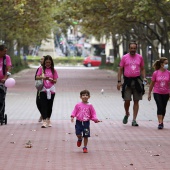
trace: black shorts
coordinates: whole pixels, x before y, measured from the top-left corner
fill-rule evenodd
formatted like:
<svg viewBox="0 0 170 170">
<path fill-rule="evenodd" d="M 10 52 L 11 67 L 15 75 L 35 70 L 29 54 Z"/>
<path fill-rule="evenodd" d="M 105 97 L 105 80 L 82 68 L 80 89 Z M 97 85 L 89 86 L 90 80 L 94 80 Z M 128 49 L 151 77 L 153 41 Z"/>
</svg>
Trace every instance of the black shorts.
<svg viewBox="0 0 170 170">
<path fill-rule="evenodd" d="M 76 131 L 76 135 L 82 135 L 83 132 L 83 137 L 90 137 L 90 121 L 82 121 L 76 120 L 75 131 Z"/>
</svg>

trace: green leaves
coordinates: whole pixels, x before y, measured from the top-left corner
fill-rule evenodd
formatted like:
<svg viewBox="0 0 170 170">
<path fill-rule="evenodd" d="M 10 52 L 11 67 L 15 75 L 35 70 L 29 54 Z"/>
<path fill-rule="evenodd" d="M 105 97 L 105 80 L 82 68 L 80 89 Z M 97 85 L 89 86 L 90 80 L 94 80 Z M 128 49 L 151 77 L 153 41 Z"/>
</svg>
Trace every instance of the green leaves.
<svg viewBox="0 0 170 170">
<path fill-rule="evenodd" d="M 21 42 L 19 43 L 25 45 L 29 45 L 34 42 L 34 43 L 39 42 L 43 39 L 47 37 L 54 25 L 54 20 L 53 15 L 54 17 L 55 9 L 57 4 L 55 0 L 43 0 L 39 1 L 35 0 L 8 0 L 4 1 L 0 0 L 0 22 L 0 29 L 1 27 L 0 34 L 0 40 L 4 40 L 6 42 L 14 40 Z"/>
</svg>

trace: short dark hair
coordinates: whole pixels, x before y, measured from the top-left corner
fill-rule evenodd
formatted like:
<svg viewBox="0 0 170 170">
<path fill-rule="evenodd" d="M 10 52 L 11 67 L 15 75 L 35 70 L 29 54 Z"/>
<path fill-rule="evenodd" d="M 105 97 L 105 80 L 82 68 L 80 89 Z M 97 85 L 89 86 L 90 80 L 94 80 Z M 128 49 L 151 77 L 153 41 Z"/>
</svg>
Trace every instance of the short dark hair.
<svg viewBox="0 0 170 170">
<path fill-rule="evenodd" d="M 1 44 L 0 47 L 0 51 L 4 51 L 2 50 L 7 49 L 7 47 L 3 44 Z"/>
<path fill-rule="evenodd" d="M 83 90 L 80 92 L 80 96 L 84 95 L 82 94 L 88 94 L 86 95 L 90 96 L 90 92 L 87 90 Z"/>
<path fill-rule="evenodd" d="M 136 41 L 131 41 L 129 44 L 129 49 L 131 45 L 131 44 L 135 44 L 137 48 L 137 44 Z"/>
</svg>

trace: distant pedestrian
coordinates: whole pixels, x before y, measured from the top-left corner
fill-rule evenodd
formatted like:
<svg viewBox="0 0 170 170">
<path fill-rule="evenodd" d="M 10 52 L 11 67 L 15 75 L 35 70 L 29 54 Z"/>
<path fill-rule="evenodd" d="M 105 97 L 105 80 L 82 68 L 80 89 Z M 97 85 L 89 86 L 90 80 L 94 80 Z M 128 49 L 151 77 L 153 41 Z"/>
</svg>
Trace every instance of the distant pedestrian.
<svg viewBox="0 0 170 170">
<path fill-rule="evenodd" d="M 37 90 L 36 100 L 36 104 L 38 109 L 40 113 L 41 114 L 41 106 L 40 96 L 40 92 L 41 91 Z M 35 79 L 36 81 L 36 77 L 38 72 L 41 66 L 42 68 L 45 56 L 43 56 L 42 58 L 41 56 L 40 63 L 40 67 L 36 70 Z M 38 122 L 42 122 L 42 115 L 41 115 L 40 116 L 40 117 L 38 121 Z"/>
<path fill-rule="evenodd" d="M 24 52 L 23 59 L 25 63 L 27 60 L 27 56 Z"/>
<path fill-rule="evenodd" d="M 76 117 L 76 122 L 75 129 L 78 140 L 77 142 L 77 146 L 80 147 L 82 142 L 83 137 L 84 139 L 84 143 L 83 152 L 86 153 L 88 152 L 87 147 L 88 139 L 90 136 L 90 120 L 94 121 L 96 123 L 101 122 L 97 119 L 96 114 L 96 112 L 92 104 L 89 103 L 88 100 L 90 97 L 90 92 L 88 90 L 84 90 L 80 92 L 80 97 L 82 101 L 77 104 L 76 105 L 71 115 L 71 122 L 75 121 L 74 120 L 74 117 Z"/>
<path fill-rule="evenodd" d="M 119 91 L 122 85 L 122 97 L 124 99 L 124 103 L 125 115 L 123 121 L 124 124 L 127 124 L 128 120 L 129 115 L 130 117 L 129 109 L 130 105 L 130 101 L 132 100 L 131 96 L 133 96 L 134 105 L 133 106 L 133 117 L 132 126 L 138 126 L 138 124 L 136 121 L 137 116 L 139 108 L 139 100 L 142 100 L 142 96 L 144 93 L 144 88 L 143 81 L 147 81 L 145 74 L 144 63 L 142 56 L 136 53 L 137 47 L 137 46 L 136 42 L 131 42 L 129 45 L 129 53 L 125 54 L 122 58 L 120 62 L 118 73 L 118 81 L 117 88 Z M 123 74 L 124 81 L 123 85 L 121 82 L 121 78 Z"/>
<path fill-rule="evenodd" d="M 40 92 L 40 96 L 41 114 L 43 119 L 43 123 L 41 127 L 44 128 L 50 127 L 52 126 L 50 118 L 51 118 L 53 103 L 55 95 L 55 85 L 57 81 L 58 77 L 58 74 L 54 67 L 54 63 L 52 57 L 48 55 L 44 58 L 43 66 L 39 68 L 38 72 L 37 73 L 36 79 L 40 79 L 39 80 L 43 79 L 43 81 L 44 85 L 42 90 Z M 44 72 L 44 75 L 41 74 Z"/>
<path fill-rule="evenodd" d="M 151 93 L 153 88 L 153 93 L 154 99 L 156 103 L 157 107 L 157 111 L 158 125 L 158 129 L 163 129 L 164 127 L 164 123 L 163 123 L 166 112 L 166 109 L 167 103 L 169 99 L 170 91 L 169 87 L 170 83 L 170 72 L 166 69 L 168 69 L 168 59 L 164 57 L 161 57 L 158 61 L 157 59 L 153 65 L 153 66 L 155 70 L 153 73 L 149 89 L 148 98 L 149 102 L 151 99 Z"/>
</svg>

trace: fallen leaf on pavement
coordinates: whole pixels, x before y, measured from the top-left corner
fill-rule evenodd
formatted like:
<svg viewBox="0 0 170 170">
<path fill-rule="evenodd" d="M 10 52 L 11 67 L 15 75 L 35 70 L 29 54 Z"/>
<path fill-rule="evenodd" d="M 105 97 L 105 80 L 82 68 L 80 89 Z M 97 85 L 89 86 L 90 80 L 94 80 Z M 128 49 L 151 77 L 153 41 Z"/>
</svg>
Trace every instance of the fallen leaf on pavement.
<svg viewBox="0 0 170 170">
<path fill-rule="evenodd" d="M 71 133 L 65 133 L 68 134 L 73 134 Z"/>
<path fill-rule="evenodd" d="M 31 148 L 32 146 L 32 144 L 30 140 L 25 144 L 25 148 Z"/>
<path fill-rule="evenodd" d="M 152 156 L 161 156 L 158 154 L 154 155 Z"/>
</svg>

